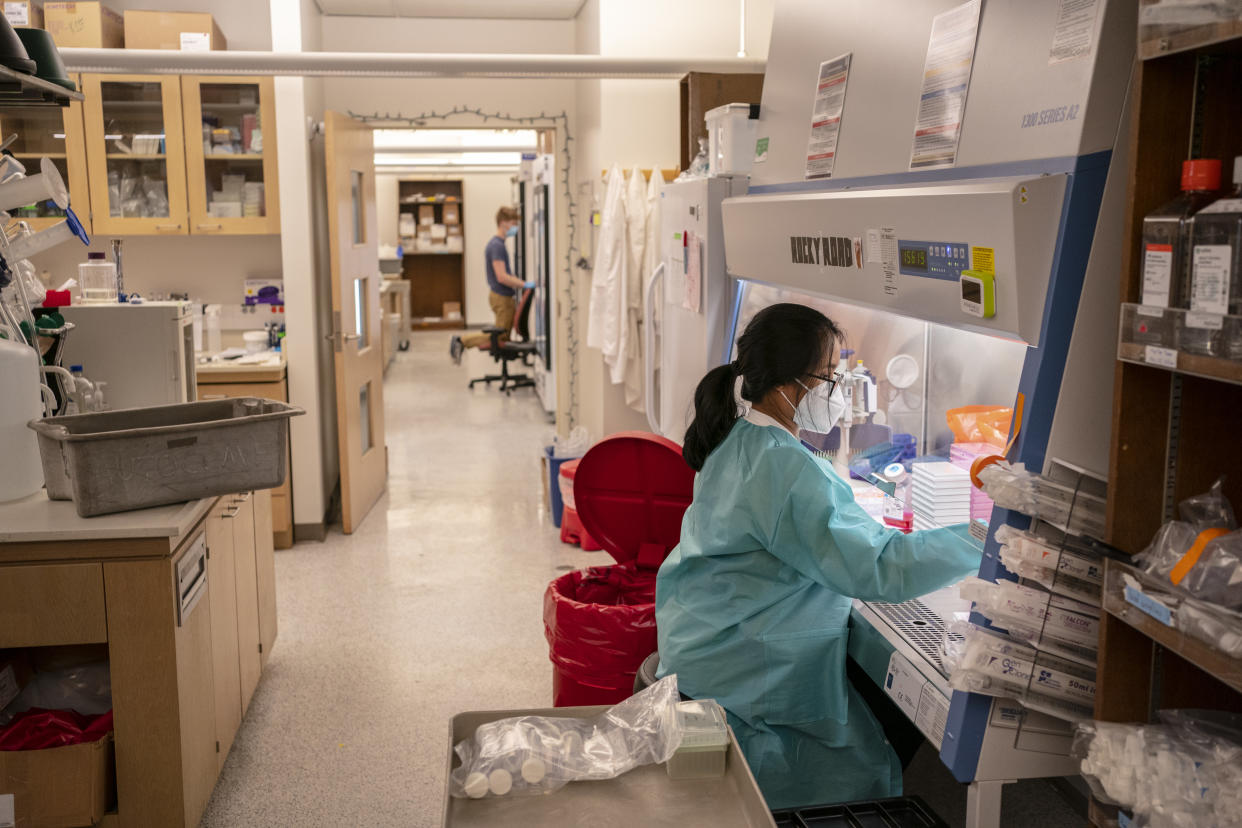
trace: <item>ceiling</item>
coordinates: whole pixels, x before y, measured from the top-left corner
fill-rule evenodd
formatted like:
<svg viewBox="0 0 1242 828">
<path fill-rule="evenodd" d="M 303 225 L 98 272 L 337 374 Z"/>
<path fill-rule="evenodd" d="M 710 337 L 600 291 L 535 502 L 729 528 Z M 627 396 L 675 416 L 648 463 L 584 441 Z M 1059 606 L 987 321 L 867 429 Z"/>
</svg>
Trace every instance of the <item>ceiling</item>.
<svg viewBox="0 0 1242 828">
<path fill-rule="evenodd" d="M 586 0 L 316 0 L 322 14 L 329 16 L 363 16 L 421 18 L 464 18 L 565 20 L 574 18 Z"/>
</svg>

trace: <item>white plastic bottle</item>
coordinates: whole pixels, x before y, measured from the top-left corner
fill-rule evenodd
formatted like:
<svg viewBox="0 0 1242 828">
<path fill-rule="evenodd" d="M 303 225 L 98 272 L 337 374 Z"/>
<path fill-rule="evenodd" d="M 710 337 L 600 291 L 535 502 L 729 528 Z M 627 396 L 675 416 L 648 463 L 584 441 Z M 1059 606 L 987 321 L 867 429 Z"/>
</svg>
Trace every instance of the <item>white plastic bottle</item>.
<svg viewBox="0 0 1242 828">
<path fill-rule="evenodd" d="M 0 475 L 0 502 L 16 500 L 38 492 L 44 485 L 36 433 L 27 427 L 27 422 L 42 416 L 42 405 L 39 384 L 38 358 L 33 348 L 8 340 L 0 340 L 0 416 L 0 457 L 4 457 L 4 473 Z"/>
</svg>

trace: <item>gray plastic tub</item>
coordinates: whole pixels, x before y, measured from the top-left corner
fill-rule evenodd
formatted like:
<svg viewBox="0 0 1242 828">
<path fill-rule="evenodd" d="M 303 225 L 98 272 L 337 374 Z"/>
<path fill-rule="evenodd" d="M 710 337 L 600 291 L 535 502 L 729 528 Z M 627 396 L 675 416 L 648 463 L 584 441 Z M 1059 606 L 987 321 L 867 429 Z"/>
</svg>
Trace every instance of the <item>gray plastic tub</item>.
<svg viewBox="0 0 1242 828">
<path fill-rule="evenodd" d="M 282 402 L 255 398 L 237 398 L 46 418 L 32 421 L 27 425 L 37 432 L 48 497 L 54 500 L 74 500 L 78 516 L 87 517 L 278 486 L 284 482 L 287 463 L 289 418 L 305 411 Z"/>
<path fill-rule="evenodd" d="M 547 826 L 641 826 L 645 828 L 707 826 L 714 828 L 776 828 L 771 815 L 730 728 L 725 775 L 707 779 L 670 779 L 663 765 L 640 766 L 619 777 L 604 781 L 574 782 L 545 796 L 490 797 L 478 800 L 451 798 L 446 774 L 443 824 L 447 828 L 473 828 L 477 826 L 504 826 L 508 828 L 543 828 Z M 462 712 L 451 718 L 448 753 L 448 773 L 460 762 L 452 747 L 472 735 L 481 724 L 515 716 L 592 717 L 608 709 L 604 706 Z"/>
</svg>

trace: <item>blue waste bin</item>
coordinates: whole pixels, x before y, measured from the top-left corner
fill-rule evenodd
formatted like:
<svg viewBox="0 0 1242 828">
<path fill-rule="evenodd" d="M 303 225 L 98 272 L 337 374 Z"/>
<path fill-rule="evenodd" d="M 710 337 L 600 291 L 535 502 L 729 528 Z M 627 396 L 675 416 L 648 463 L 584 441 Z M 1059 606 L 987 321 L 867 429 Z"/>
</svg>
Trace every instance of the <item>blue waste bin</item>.
<svg viewBox="0 0 1242 828">
<path fill-rule="evenodd" d="M 554 455 L 555 445 L 549 445 L 544 448 L 548 475 L 545 482 L 549 491 L 549 501 L 551 505 L 551 516 L 555 527 L 560 528 L 562 523 L 564 504 L 561 496 L 559 484 L 559 475 L 561 464 L 578 458 L 582 455 L 558 456 Z"/>
</svg>

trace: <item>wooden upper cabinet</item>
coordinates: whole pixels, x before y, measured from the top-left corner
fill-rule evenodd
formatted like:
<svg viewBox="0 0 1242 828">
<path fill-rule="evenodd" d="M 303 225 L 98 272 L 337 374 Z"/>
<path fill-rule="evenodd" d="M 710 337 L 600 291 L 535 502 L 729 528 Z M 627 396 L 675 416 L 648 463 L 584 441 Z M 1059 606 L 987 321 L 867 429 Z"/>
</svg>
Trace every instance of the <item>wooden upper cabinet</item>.
<svg viewBox="0 0 1242 828">
<path fill-rule="evenodd" d="M 23 165 L 30 176 L 40 171 L 42 158 L 47 157 L 55 166 L 69 188 L 70 206 L 88 233 L 92 232 L 83 120 L 83 103 L 74 100 L 67 108 L 51 107 L 9 108 L 0 112 L 0 136 L 16 135 L 16 139 L 8 149 Z M 64 219 L 64 212 L 48 199 L 35 204 L 9 211 L 13 218 L 25 221 L 36 231 L 46 228 Z"/>
<path fill-rule="evenodd" d="M 190 230 L 191 234 L 276 234 L 280 232 L 275 124 L 274 81 L 269 77 L 207 76 L 182 76 L 182 89 Z"/>
<path fill-rule="evenodd" d="M 95 233 L 122 234 L 183 235 L 189 232 L 180 76 L 104 75 L 83 75 L 82 88 L 86 99 L 83 106 L 93 225 Z"/>
</svg>

